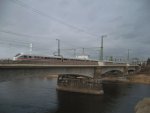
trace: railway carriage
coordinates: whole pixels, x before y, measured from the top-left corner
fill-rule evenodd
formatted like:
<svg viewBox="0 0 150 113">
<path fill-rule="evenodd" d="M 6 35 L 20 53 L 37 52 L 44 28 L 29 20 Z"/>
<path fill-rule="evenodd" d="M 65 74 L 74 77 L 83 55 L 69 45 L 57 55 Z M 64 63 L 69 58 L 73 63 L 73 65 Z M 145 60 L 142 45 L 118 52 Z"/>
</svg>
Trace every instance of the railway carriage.
<svg viewBox="0 0 150 113">
<path fill-rule="evenodd" d="M 85 59 L 73 58 L 64 58 L 60 56 L 48 56 L 34 55 L 22 54 L 20 53 L 15 56 L 13 58 L 14 61 L 18 61 L 27 62 L 27 61 L 29 62 L 33 62 L 38 63 L 38 62 L 42 63 L 41 62 L 43 63 L 56 64 L 73 65 L 98 65 L 98 61 L 94 60 Z"/>
</svg>

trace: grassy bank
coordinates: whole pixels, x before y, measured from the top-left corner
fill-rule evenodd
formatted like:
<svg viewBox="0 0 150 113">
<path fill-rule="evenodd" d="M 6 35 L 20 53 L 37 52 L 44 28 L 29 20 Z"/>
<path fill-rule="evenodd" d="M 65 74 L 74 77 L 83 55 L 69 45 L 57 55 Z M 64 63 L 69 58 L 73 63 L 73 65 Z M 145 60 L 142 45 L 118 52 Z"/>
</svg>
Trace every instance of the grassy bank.
<svg viewBox="0 0 150 113">
<path fill-rule="evenodd" d="M 150 84 L 150 74 L 138 74 L 136 75 L 132 75 L 127 77 L 128 81 L 131 83 L 139 83 L 146 84 Z"/>
</svg>

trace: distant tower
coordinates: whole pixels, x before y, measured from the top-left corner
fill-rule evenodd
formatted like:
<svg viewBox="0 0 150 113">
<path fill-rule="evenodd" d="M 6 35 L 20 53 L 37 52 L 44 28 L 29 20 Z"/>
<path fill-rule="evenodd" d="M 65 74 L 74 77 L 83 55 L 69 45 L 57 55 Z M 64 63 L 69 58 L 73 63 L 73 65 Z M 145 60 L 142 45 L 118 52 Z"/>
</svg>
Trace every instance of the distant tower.
<svg viewBox="0 0 150 113">
<path fill-rule="evenodd" d="M 58 56 L 62 56 L 60 54 L 60 39 L 56 39 L 58 42 L 58 50 L 57 53 L 58 51 Z"/>
<path fill-rule="evenodd" d="M 100 54 L 100 60 L 103 61 L 103 48 L 104 50 L 103 43 L 103 38 L 107 37 L 107 35 L 102 35 L 101 38 L 101 45 L 100 49 L 101 47 Z"/>
</svg>

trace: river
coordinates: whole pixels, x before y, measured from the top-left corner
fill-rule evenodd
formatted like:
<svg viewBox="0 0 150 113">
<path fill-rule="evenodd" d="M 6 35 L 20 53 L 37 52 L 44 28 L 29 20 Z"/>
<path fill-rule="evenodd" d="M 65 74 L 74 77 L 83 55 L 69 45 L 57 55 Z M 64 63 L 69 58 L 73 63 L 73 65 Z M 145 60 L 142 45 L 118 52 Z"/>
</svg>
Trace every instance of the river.
<svg viewBox="0 0 150 113">
<path fill-rule="evenodd" d="M 38 77 L 24 77 L 22 78 L 0 81 L 0 113 L 134 113 L 134 107 L 138 101 L 142 99 L 143 97 L 147 97 L 150 96 L 150 85 L 134 84 L 119 84 L 109 83 L 103 85 L 104 90 L 105 94 L 103 95 L 93 95 L 74 93 L 65 92 L 57 91 L 56 88 L 56 84 L 57 80 L 56 78 Z"/>
</svg>

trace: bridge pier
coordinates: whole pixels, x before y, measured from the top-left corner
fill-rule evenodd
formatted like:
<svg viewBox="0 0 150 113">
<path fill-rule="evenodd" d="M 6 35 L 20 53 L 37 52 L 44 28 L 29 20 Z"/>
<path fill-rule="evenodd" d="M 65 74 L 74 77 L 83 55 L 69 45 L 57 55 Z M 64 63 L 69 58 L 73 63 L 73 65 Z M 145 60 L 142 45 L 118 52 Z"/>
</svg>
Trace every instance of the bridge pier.
<svg viewBox="0 0 150 113">
<path fill-rule="evenodd" d="M 59 90 L 72 92 L 76 92 L 90 94 L 102 94 L 104 93 L 102 87 L 101 81 L 99 81 L 95 79 L 88 77 L 77 75 L 72 75 L 66 74 L 64 75 L 60 75 L 58 76 L 57 85 L 58 85 L 57 88 Z"/>
<path fill-rule="evenodd" d="M 102 67 L 95 67 L 94 70 L 94 74 L 93 78 L 96 79 L 100 79 L 102 74 Z"/>
<path fill-rule="evenodd" d="M 129 74 L 128 71 L 128 66 L 127 66 L 123 68 L 123 75 L 125 76 Z"/>
</svg>

